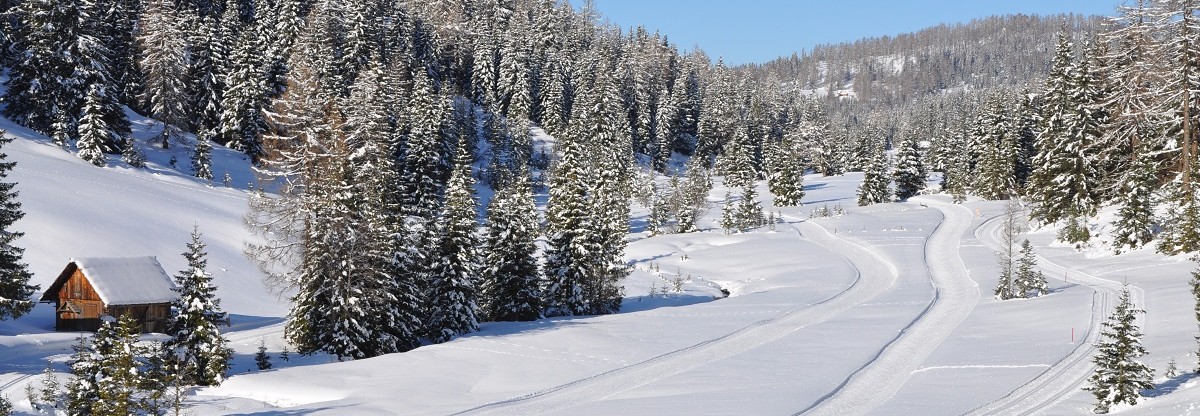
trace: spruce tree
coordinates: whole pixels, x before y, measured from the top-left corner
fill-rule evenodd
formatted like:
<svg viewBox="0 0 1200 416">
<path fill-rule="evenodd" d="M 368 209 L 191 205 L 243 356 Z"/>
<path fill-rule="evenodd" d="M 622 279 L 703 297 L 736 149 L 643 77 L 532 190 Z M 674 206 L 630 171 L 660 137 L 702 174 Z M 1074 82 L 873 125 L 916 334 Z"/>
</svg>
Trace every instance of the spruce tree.
<svg viewBox="0 0 1200 416">
<path fill-rule="evenodd" d="M 1131 171 L 1120 185 L 1121 190 L 1117 193 L 1116 198 L 1120 206 L 1118 216 L 1113 225 L 1113 247 L 1118 253 L 1124 250 L 1139 248 L 1149 243 L 1153 238 L 1154 216 L 1153 218 L 1154 197 L 1153 193 L 1157 187 L 1157 178 L 1152 164 L 1147 156 L 1137 156 L 1132 159 Z"/>
<path fill-rule="evenodd" d="M 1015 156 L 1011 120 L 1006 114 L 1011 110 L 1005 107 L 1002 96 L 996 95 L 989 99 L 987 107 L 981 112 L 976 130 L 978 136 L 974 138 L 974 147 L 979 154 L 976 164 L 975 184 L 972 189 L 981 197 L 992 200 L 1004 199 L 1013 195 L 1015 190 L 1014 167 Z"/>
<path fill-rule="evenodd" d="M 546 217 L 548 247 L 545 253 L 545 264 L 546 286 L 544 290 L 546 303 L 546 316 L 566 316 L 586 314 L 587 306 L 583 291 L 585 282 L 591 275 L 588 259 L 591 254 L 600 251 L 586 238 L 592 231 L 594 222 L 590 214 L 589 199 L 590 195 L 586 181 L 590 180 L 591 172 L 585 162 L 582 147 L 578 139 L 565 136 L 557 138 L 561 155 L 551 178 Z"/>
<path fill-rule="evenodd" d="M 163 130 L 161 134 L 161 145 L 164 149 L 168 148 L 171 140 L 177 140 L 180 130 L 188 127 L 189 123 L 185 110 L 187 103 L 187 88 L 185 84 L 186 64 L 185 36 L 180 26 L 181 21 L 172 0 L 151 0 L 145 2 L 140 23 L 140 34 L 138 40 L 141 57 L 140 68 L 142 72 L 143 90 L 141 100 L 148 105 L 151 115 L 163 123 Z"/>
<path fill-rule="evenodd" d="M 105 337 L 104 341 L 93 341 L 99 357 L 98 365 L 100 374 L 95 377 L 98 399 L 90 405 L 91 414 L 104 415 L 122 415 L 135 414 L 142 410 L 144 405 L 140 396 L 144 375 L 142 366 L 143 348 L 137 345 L 139 330 L 139 325 L 133 316 L 126 314 L 115 321 L 109 320 L 103 321 L 96 337 Z"/>
<path fill-rule="evenodd" d="M 189 267 L 174 277 L 179 297 L 172 302 L 173 315 L 168 326 L 168 333 L 174 337 L 167 345 L 177 351 L 183 379 L 189 384 L 209 386 L 218 385 L 223 381 L 233 351 L 227 347 L 227 341 L 219 332 L 218 325 L 225 322 L 228 316 L 221 308 L 211 276 L 206 270 L 207 264 L 205 246 L 198 227 L 194 227 L 187 250 L 183 255 Z"/>
<path fill-rule="evenodd" d="M 781 150 L 776 166 L 768 179 L 770 191 L 774 196 L 774 206 L 794 206 L 801 205 L 801 200 L 804 196 L 803 185 L 803 179 L 804 169 L 799 159 L 785 150 Z"/>
<path fill-rule="evenodd" d="M 484 240 L 485 251 L 482 272 L 483 278 L 482 315 L 492 321 L 531 321 L 541 318 L 542 312 L 541 275 L 536 255 L 538 230 L 537 212 L 527 170 L 522 169 L 506 187 L 499 189 L 489 204 L 487 211 L 488 226 Z"/>
<path fill-rule="evenodd" d="M 193 172 L 194 177 L 210 181 L 213 179 L 211 152 L 212 147 L 207 134 L 198 134 L 196 137 L 196 142 L 191 159 Z"/>
<path fill-rule="evenodd" d="M 24 248 L 17 246 L 13 243 L 25 233 L 12 230 L 14 223 L 24 217 L 24 213 L 21 209 L 21 203 L 17 201 L 18 193 L 15 189 L 16 183 L 8 182 L 0 182 L 0 321 L 10 318 L 18 318 L 31 311 L 35 303 L 31 298 L 40 287 L 28 284 L 32 276 L 23 260 Z M 7 153 L 0 153 L 0 180 L 4 179 L 15 166 L 17 162 L 6 161 Z M 4 131 L 0 129 L 0 149 L 14 139 L 5 135 Z"/>
<path fill-rule="evenodd" d="M 1020 289 L 1018 282 L 1019 277 L 1014 265 L 1017 256 L 1016 249 L 1016 237 L 1022 231 L 1023 225 L 1020 218 L 1019 206 L 1016 201 L 1009 201 L 1006 205 L 1006 210 L 1001 232 L 1002 246 L 1001 251 L 997 252 L 997 258 L 1001 270 L 994 296 L 1000 300 L 1007 300 L 1016 297 L 1025 297 Z"/>
<path fill-rule="evenodd" d="M 253 30 L 243 30 L 231 54 L 225 89 L 222 94 L 220 123 L 217 129 L 219 142 L 250 157 L 257 164 L 263 153 L 262 134 L 266 127 L 262 110 L 265 104 L 266 94 L 265 76 L 259 62 Z"/>
<path fill-rule="evenodd" d="M 1141 395 L 1140 391 L 1154 387 L 1152 380 L 1153 370 L 1137 359 L 1148 354 L 1141 344 L 1142 333 L 1136 322 L 1137 315 L 1145 312 L 1132 306 L 1129 290 L 1127 286 L 1122 292 L 1115 310 L 1103 326 L 1101 335 L 1102 339 L 1097 345 L 1098 353 L 1092 360 L 1098 367 L 1089 379 L 1089 385 L 1084 389 L 1092 392 L 1096 399 L 1095 412 L 1101 414 L 1108 413 L 1113 406 L 1125 403 L 1135 406 Z"/>
<path fill-rule="evenodd" d="M 78 128 L 79 133 L 78 146 L 78 157 L 96 166 L 104 167 L 108 159 L 104 153 L 104 145 L 113 139 L 114 133 L 108 127 L 103 118 L 102 105 L 102 92 L 97 84 L 88 91 L 86 103 L 83 110 L 83 115 Z"/>
<path fill-rule="evenodd" d="M 1013 286 L 1017 295 L 1021 297 L 1042 296 L 1048 294 L 1048 284 L 1045 276 L 1041 271 L 1036 269 L 1036 258 L 1029 240 L 1026 239 L 1022 241 L 1019 257 L 1017 260 Z"/>
<path fill-rule="evenodd" d="M 858 205 L 863 206 L 890 201 L 891 196 L 891 192 L 888 186 L 890 182 L 886 171 L 887 169 L 886 155 L 878 149 L 864 172 L 864 177 L 858 189 Z"/>
<path fill-rule="evenodd" d="M 464 143 L 460 142 L 455 161 L 455 166 L 446 190 L 445 206 L 442 211 L 438 228 L 440 232 L 430 284 L 430 320 L 427 326 L 430 340 L 436 343 L 446 342 L 457 336 L 478 330 L 477 307 L 479 266 L 479 255 L 475 236 L 477 211 L 473 188 L 472 173 L 469 154 Z"/>
<path fill-rule="evenodd" d="M 896 197 L 902 201 L 916 195 L 925 188 L 926 174 L 917 141 L 910 139 L 906 139 L 900 142 L 895 169 L 893 173 L 896 184 Z"/>
<path fill-rule="evenodd" d="M 90 340 L 81 335 L 73 347 L 73 352 L 69 364 L 72 377 L 67 385 L 66 409 L 72 414 L 92 414 L 91 409 L 92 405 L 98 401 L 100 396 L 99 387 L 100 378 L 104 377 L 102 370 L 102 363 L 101 348 L 108 349 L 111 342 L 110 328 L 106 325 L 100 328 Z"/>
</svg>

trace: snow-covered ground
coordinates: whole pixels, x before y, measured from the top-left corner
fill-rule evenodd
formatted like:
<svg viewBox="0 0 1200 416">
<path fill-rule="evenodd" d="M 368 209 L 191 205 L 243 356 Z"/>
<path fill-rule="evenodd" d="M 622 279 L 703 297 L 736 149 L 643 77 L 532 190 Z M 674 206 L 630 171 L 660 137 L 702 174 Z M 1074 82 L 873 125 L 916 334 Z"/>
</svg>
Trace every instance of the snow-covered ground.
<svg viewBox="0 0 1200 416">
<path fill-rule="evenodd" d="M 335 362 L 326 356 L 280 358 L 286 299 L 264 285 L 257 268 L 240 253 L 249 235 L 241 221 L 252 180 L 246 161 L 226 149 L 215 149 L 218 176 L 230 171 L 232 187 L 200 181 L 188 176 L 189 145 L 180 142 L 169 151 L 149 148 L 150 170 L 131 169 L 115 161 L 106 168 L 94 168 L 32 133 L 0 118 L 0 127 L 21 138 L 3 149 L 18 164 L 10 179 L 17 181 L 26 218 L 17 224 L 35 282 L 46 288 L 72 257 L 153 255 L 172 274 L 185 267 L 181 254 L 192 226 L 198 224 L 208 243 L 209 262 L 223 307 L 234 315 L 228 335 L 237 353 L 231 377 L 221 387 L 197 389 L 187 402 L 193 414 L 560 414 L 583 415 L 632 414 L 1087 414 L 1092 396 L 1079 388 L 1091 369 L 1091 345 L 1123 282 L 1128 282 L 1147 314 L 1143 322 L 1149 364 L 1161 371 L 1173 357 L 1183 370 L 1195 366 L 1195 326 L 1187 283 L 1193 262 L 1144 250 L 1116 256 L 1095 248 L 1081 253 L 1053 242 L 1052 228 L 1030 233 L 1053 291 L 1043 298 L 1000 302 L 991 297 L 998 269 L 994 254 L 1003 203 L 978 201 L 956 206 L 941 196 L 919 197 L 908 203 L 853 206 L 860 174 L 833 177 L 807 176 L 804 207 L 775 208 L 764 198 L 766 208 L 782 214 L 783 224 L 728 236 L 715 226 L 725 188 L 713 189 L 704 232 L 656 236 L 632 232 L 626 258 L 635 266 L 620 315 L 560 318 L 524 323 L 484 323 L 480 332 L 409 352 L 350 362 Z M 31 412 L 23 392 L 48 364 L 61 373 L 77 333 L 53 333 L 53 308 L 42 304 L 30 316 L 0 323 L 0 391 L 16 403 L 18 412 Z M 1198 414 L 1196 379 L 1184 375 L 1161 383 L 1141 405 L 1119 410 L 1120 414 Z M 272 352 L 276 369 L 255 372 L 251 356 L 261 342 Z M 135 118 L 136 136 L 143 141 L 155 135 L 157 125 Z M 846 214 L 825 218 L 809 218 L 815 208 L 840 206 Z M 639 207 L 634 213 L 636 225 L 647 212 Z M 178 160 L 178 171 L 168 166 L 171 154 Z"/>
</svg>

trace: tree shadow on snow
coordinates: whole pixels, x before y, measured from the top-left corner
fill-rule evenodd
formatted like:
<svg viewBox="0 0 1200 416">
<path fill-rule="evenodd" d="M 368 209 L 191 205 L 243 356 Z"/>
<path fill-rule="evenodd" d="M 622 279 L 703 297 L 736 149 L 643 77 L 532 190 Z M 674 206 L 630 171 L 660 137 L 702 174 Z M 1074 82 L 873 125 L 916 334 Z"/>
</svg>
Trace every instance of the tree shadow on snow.
<svg viewBox="0 0 1200 416">
<path fill-rule="evenodd" d="M 1143 391 L 1142 394 L 1145 397 L 1158 397 L 1170 394 L 1176 391 L 1193 379 L 1197 378 L 1197 374 L 1189 371 L 1169 379 L 1152 389 Z"/>
</svg>

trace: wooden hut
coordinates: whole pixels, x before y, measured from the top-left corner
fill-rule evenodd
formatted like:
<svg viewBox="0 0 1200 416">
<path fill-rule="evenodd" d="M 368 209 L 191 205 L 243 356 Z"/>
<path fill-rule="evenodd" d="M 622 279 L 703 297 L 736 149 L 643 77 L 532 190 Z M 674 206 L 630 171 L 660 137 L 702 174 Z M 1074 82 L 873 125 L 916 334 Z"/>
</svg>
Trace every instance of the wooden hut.
<svg viewBox="0 0 1200 416">
<path fill-rule="evenodd" d="M 165 332 L 171 302 L 178 297 L 174 283 L 154 257 L 121 257 L 117 258 L 73 258 L 39 301 L 56 304 L 56 330 L 61 331 L 94 331 L 99 329 L 101 315 L 115 316 L 132 315 L 141 324 L 142 332 Z"/>
</svg>

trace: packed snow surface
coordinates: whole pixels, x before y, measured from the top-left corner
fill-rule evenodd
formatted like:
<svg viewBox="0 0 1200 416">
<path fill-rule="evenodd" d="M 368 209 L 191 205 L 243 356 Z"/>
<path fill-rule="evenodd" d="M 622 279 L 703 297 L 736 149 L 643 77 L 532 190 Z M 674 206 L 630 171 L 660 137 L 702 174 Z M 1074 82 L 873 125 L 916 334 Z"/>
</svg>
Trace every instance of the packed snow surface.
<svg viewBox="0 0 1200 416">
<path fill-rule="evenodd" d="M 1053 226 L 1029 231 L 1042 270 L 1051 278 L 1051 294 L 1036 299 L 999 301 L 990 296 L 998 274 L 999 224 L 1004 202 L 973 201 L 956 205 L 943 196 L 924 196 L 905 203 L 853 206 L 860 173 L 834 177 L 806 176 L 805 207 L 773 207 L 763 183 L 764 206 L 784 221 L 746 233 L 728 235 L 714 225 L 727 190 L 719 184 L 708 197 L 712 205 L 698 233 L 651 236 L 643 230 L 648 210 L 636 206 L 626 259 L 635 270 L 627 280 L 622 314 L 546 319 L 534 322 L 485 322 L 479 332 L 404 353 L 342 363 L 324 355 L 286 354 L 282 331 L 289 292 L 270 286 L 241 251 L 252 235 L 241 222 L 255 180 L 243 157 L 226 149 L 214 149 L 216 176 L 231 175 L 230 183 L 195 180 L 186 167 L 191 145 L 177 142 L 168 150 L 148 146 L 149 169 L 132 169 L 113 159 L 107 168 L 95 168 L 33 133 L 0 119 L 0 126 L 19 139 L 3 149 L 18 165 L 12 174 L 27 216 L 16 225 L 35 281 L 45 290 L 71 258 L 155 256 L 169 275 L 187 267 L 182 254 L 193 225 L 203 231 L 218 296 L 233 318 L 226 334 L 236 352 L 230 378 L 220 387 L 194 389 L 186 402 L 192 414 L 446 415 L 451 414 L 671 415 L 820 414 L 1089 414 L 1092 397 L 1083 388 L 1102 321 L 1109 314 L 1121 286 L 1128 282 L 1144 315 L 1146 363 L 1159 370 L 1157 384 L 1137 406 L 1119 408 L 1120 414 L 1199 414 L 1200 391 L 1189 371 L 1168 379 L 1161 371 L 1172 358 L 1182 371 L 1196 366 L 1194 304 L 1187 285 L 1193 263 L 1182 257 L 1163 257 L 1148 249 L 1115 256 L 1098 246 L 1081 251 L 1054 242 Z M 14 401 L 18 413 L 33 413 L 22 392 L 28 384 L 38 387 L 47 364 L 61 375 L 78 333 L 54 333 L 52 306 L 41 305 L 22 319 L 0 322 L 0 393 Z M 162 127 L 149 120 L 135 119 L 135 136 L 144 143 Z M 272 358 L 273 370 L 256 371 L 252 355 L 263 344 Z M 835 216 L 811 216 L 826 206 Z"/>
</svg>

